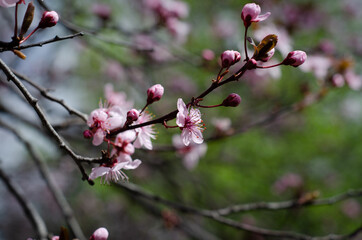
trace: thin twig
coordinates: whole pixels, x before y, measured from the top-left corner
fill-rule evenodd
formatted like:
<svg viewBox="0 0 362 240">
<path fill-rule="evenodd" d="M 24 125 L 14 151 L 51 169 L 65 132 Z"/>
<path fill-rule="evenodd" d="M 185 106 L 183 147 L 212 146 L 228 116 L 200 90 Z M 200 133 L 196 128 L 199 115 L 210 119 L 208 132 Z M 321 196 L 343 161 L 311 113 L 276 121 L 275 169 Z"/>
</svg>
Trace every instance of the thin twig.
<svg viewBox="0 0 362 240">
<path fill-rule="evenodd" d="M 19 203 L 28 219 L 36 230 L 37 233 L 41 240 L 46 240 L 48 236 L 48 231 L 44 222 L 40 215 L 32 204 L 26 199 L 28 199 L 22 189 L 22 188 L 6 175 L 4 171 L 0 167 L 0 177 L 3 181 L 7 187 L 9 191 L 16 199 Z"/>
<path fill-rule="evenodd" d="M 77 32 L 77 33 L 62 37 L 56 36 L 54 38 L 44 41 L 32 44 L 17 46 L 15 46 L 11 44 L 8 47 L 0 48 L 0 52 L 15 50 L 20 50 L 35 47 L 41 47 L 44 45 L 56 42 L 74 38 L 79 36 L 83 36 L 84 34 L 81 32 Z"/>
<path fill-rule="evenodd" d="M 70 229 L 76 238 L 83 240 L 86 239 L 81 229 L 79 224 L 74 215 L 73 211 L 61 190 L 53 179 L 46 165 L 42 160 L 30 143 L 26 140 L 24 138 L 15 128 L 4 122 L 0 118 L 0 125 L 14 134 L 24 145 L 28 151 L 31 157 L 48 187 L 60 209 Z"/>
<path fill-rule="evenodd" d="M 87 180 L 90 184 L 94 184 L 92 180 L 88 179 L 88 176 L 81 164 L 81 161 L 88 162 L 92 162 L 101 161 L 103 158 L 94 158 L 84 157 L 76 154 L 63 140 L 60 136 L 55 130 L 46 117 L 43 111 L 40 107 L 37 99 L 33 97 L 17 76 L 13 73 L 7 65 L 0 59 L 0 67 L 7 77 L 9 81 L 12 81 L 21 92 L 24 96 L 28 102 L 33 108 L 37 114 L 43 125 L 47 129 L 51 135 L 57 142 L 60 148 L 64 150 L 67 154 L 71 156 L 74 161 L 77 165 L 83 176 L 82 180 Z"/>
<path fill-rule="evenodd" d="M 313 240 L 325 240 L 329 239 L 332 240 L 351 239 L 356 236 L 362 231 L 362 227 L 360 227 L 351 233 L 346 235 L 339 235 L 331 234 L 326 236 L 316 237 L 298 233 L 285 231 L 280 231 L 256 227 L 251 225 L 242 223 L 226 218 L 219 214 L 219 210 L 209 210 L 197 208 L 185 205 L 165 199 L 157 195 L 148 192 L 134 184 L 130 183 L 118 183 L 117 186 L 120 187 L 133 194 L 149 200 L 155 202 L 171 207 L 182 212 L 201 216 L 212 219 L 228 226 L 261 235 L 281 238 L 290 239 Z M 310 206 L 329 205 L 353 197 L 362 196 L 362 189 L 357 190 L 351 190 L 346 193 L 338 195 L 328 198 L 319 200 L 315 200 L 315 205 L 313 202 L 303 205 L 299 205 L 294 204 L 293 207 Z M 269 205 L 270 205 L 268 210 L 273 210 L 272 207 L 276 210 L 290 208 L 290 202 L 294 203 L 295 200 L 277 203 L 264 203 L 264 208 Z M 220 209 L 224 211 L 227 209 L 229 215 L 231 212 L 230 208 Z M 252 203 L 244 206 L 244 208 L 251 207 Z M 254 209 L 263 209 L 260 205 Z M 279 208 L 274 205 L 280 205 Z"/>
<path fill-rule="evenodd" d="M 49 94 L 49 90 L 41 86 L 34 82 L 26 76 L 21 74 L 13 69 L 11 69 L 14 74 L 21 79 L 28 83 L 39 91 L 41 94 L 43 96 L 51 101 L 58 103 L 62 106 L 71 114 L 75 115 L 79 117 L 85 122 L 86 122 L 88 118 L 87 114 L 81 112 L 76 109 L 71 107 L 65 103 L 63 99 L 57 98 Z"/>
</svg>

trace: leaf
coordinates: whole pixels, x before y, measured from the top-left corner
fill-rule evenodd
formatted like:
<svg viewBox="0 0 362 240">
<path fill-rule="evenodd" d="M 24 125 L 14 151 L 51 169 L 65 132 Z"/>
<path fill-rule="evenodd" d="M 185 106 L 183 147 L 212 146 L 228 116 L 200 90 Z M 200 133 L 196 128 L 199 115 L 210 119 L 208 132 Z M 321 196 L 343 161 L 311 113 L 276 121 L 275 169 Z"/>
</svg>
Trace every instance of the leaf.
<svg viewBox="0 0 362 240">
<path fill-rule="evenodd" d="M 259 60 L 264 58 L 267 57 L 267 53 L 275 47 L 277 43 L 278 39 L 277 35 L 271 34 L 269 35 L 267 35 L 259 44 L 255 49 L 255 51 L 253 57 L 255 60 Z"/>
<path fill-rule="evenodd" d="M 27 9 L 24 15 L 24 18 L 22 24 L 21 30 L 19 36 L 20 39 L 23 39 L 24 34 L 25 35 L 29 28 L 33 20 L 34 16 L 35 7 L 31 1 L 28 5 Z"/>
</svg>

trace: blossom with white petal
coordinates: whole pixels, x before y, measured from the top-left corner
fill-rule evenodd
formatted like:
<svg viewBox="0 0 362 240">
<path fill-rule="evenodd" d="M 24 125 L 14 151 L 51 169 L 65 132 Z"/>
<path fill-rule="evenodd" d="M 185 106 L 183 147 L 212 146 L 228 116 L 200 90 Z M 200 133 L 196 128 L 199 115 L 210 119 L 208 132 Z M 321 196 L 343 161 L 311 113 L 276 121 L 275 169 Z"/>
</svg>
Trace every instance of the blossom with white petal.
<svg viewBox="0 0 362 240">
<path fill-rule="evenodd" d="M 177 102 L 178 113 L 176 119 L 176 123 L 182 130 L 181 138 L 182 138 L 184 144 L 187 146 L 189 145 L 191 141 L 196 142 L 194 143 L 200 144 L 204 141 L 202 133 L 203 127 L 202 123 L 201 114 L 199 110 L 191 107 L 187 108 L 186 104 L 184 102 L 180 97 Z"/>
<path fill-rule="evenodd" d="M 89 175 L 89 179 L 92 180 L 97 179 L 95 178 L 101 177 L 101 183 L 105 183 L 110 184 L 110 182 L 116 182 L 120 180 L 120 179 L 124 180 L 126 179 L 127 181 L 128 177 L 120 170 L 123 168 L 128 164 L 128 162 L 124 162 L 120 163 L 116 162 L 111 166 L 101 166 L 93 168 L 91 174 Z"/>
<path fill-rule="evenodd" d="M 137 134 L 137 138 L 135 142 L 134 143 L 134 147 L 139 148 L 144 147 L 147 149 L 152 150 L 152 143 L 151 139 L 155 139 L 155 132 L 153 128 L 153 125 L 148 125 L 135 129 L 135 130 Z M 145 112 L 141 114 L 139 118 L 135 123 L 135 124 L 139 124 L 150 121 L 152 118 L 150 114 Z"/>
<path fill-rule="evenodd" d="M 107 134 L 110 131 L 123 125 L 125 121 L 124 117 L 117 114 L 110 114 L 108 110 L 105 108 L 100 108 L 91 112 L 91 113 L 87 121 L 87 123 L 90 128 L 90 129 L 94 135 L 93 136 L 93 142 L 92 140 L 93 145 L 97 146 L 101 144 L 102 143 L 104 138 Z"/>
<path fill-rule="evenodd" d="M 173 145 L 177 150 L 177 154 L 181 156 L 182 157 L 184 166 L 189 170 L 190 170 L 194 169 L 197 165 L 199 161 L 199 159 L 205 155 L 207 150 L 207 145 L 204 143 L 200 144 L 196 144 L 192 143 L 190 145 L 186 146 L 184 144 L 182 140 L 180 135 L 174 135 L 172 139 Z"/>
</svg>

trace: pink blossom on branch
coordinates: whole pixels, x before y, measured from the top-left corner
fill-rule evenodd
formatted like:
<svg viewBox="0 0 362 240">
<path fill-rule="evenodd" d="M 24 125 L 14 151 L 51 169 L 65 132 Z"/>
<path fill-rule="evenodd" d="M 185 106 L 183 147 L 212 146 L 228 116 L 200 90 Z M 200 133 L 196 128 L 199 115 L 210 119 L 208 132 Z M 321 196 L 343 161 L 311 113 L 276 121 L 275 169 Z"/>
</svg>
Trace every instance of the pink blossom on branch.
<svg viewBox="0 0 362 240">
<path fill-rule="evenodd" d="M 147 149 L 152 150 L 153 148 L 151 139 L 155 139 L 156 138 L 154 128 L 153 130 L 153 125 L 149 125 L 138 128 L 135 129 L 137 136 L 137 138 L 134 143 L 134 147 L 139 148 L 144 147 Z M 139 118 L 135 123 L 135 124 L 139 124 L 150 121 L 152 118 L 150 114 L 146 112 L 143 112 Z"/>
<path fill-rule="evenodd" d="M 232 50 L 225 50 L 221 55 L 221 59 L 222 67 L 225 68 L 229 67 L 233 65 L 241 60 L 241 56 L 239 52 Z"/>
<path fill-rule="evenodd" d="M 100 228 L 98 228 L 92 235 L 89 240 L 107 240 L 109 235 L 108 230 L 106 228 L 102 227 Z"/>
<path fill-rule="evenodd" d="M 262 15 L 260 15 L 261 10 L 260 6 L 254 3 L 248 3 L 243 7 L 241 15 L 241 19 L 243 20 L 245 28 L 250 26 L 252 22 L 257 22 L 265 20 L 269 17 L 271 13 L 269 12 L 266 13 Z"/>
<path fill-rule="evenodd" d="M 38 26 L 38 28 L 46 28 L 55 26 L 59 20 L 59 18 L 58 14 L 54 11 L 45 11 L 43 14 Z"/>
<path fill-rule="evenodd" d="M 177 107 L 178 111 L 176 119 L 176 123 L 182 130 L 181 138 L 182 138 L 184 145 L 188 146 L 192 140 L 194 142 L 200 145 L 203 141 L 203 134 L 202 136 L 203 126 L 201 116 L 201 114 L 199 110 L 191 107 L 187 108 L 186 104 L 184 102 L 180 97 L 177 102 Z"/>
<path fill-rule="evenodd" d="M 156 101 L 159 101 L 162 97 L 164 93 L 164 89 L 162 85 L 161 84 L 157 84 L 155 85 L 154 85 L 147 90 L 147 96 L 148 96 L 147 100 L 147 104 L 151 104 Z"/>
<path fill-rule="evenodd" d="M 296 67 L 300 66 L 301 65 L 305 62 L 307 58 L 307 54 L 303 51 L 297 50 L 290 52 L 287 56 L 283 61 L 282 64 L 285 65 L 290 65 Z"/>
</svg>

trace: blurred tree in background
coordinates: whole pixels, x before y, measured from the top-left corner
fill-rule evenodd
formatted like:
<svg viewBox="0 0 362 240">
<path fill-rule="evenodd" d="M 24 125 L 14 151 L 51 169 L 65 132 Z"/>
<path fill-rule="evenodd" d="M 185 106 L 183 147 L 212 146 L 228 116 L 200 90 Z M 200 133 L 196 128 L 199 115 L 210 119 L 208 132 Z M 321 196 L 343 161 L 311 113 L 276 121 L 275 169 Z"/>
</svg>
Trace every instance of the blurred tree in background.
<svg viewBox="0 0 362 240">
<path fill-rule="evenodd" d="M 241 52 L 241 61 L 232 66 L 225 78 L 233 75 L 245 64 L 244 39 L 244 24 L 240 17 L 244 5 L 249 2 L 240 0 L 160 1 L 166 6 L 162 10 L 157 0 L 56 1 L 34 1 L 35 15 L 30 30 L 35 28 L 45 10 L 58 12 L 60 19 L 56 26 L 39 30 L 23 44 L 8 46 L 6 42 L 14 42 L 14 7 L 0 8 L 0 57 L 2 61 L 0 79 L 0 174 L 4 183 L 14 182 L 45 224 L 47 236 L 58 235 L 64 225 L 72 238 L 86 239 L 99 227 L 107 228 L 110 239 L 270 239 L 307 239 L 311 236 L 326 236 L 320 239 L 357 239 L 361 229 L 361 188 L 359 170 L 362 166 L 362 150 L 360 146 L 362 126 L 361 64 L 362 44 L 361 28 L 362 2 L 358 0 L 329 1 L 295 0 L 254 1 L 261 6 L 261 13 L 272 12 L 268 19 L 251 25 L 247 34 L 257 45 L 268 33 L 279 36 L 274 56 L 261 66 L 268 66 L 279 63 L 293 50 L 304 50 L 309 57 L 301 67 L 282 66 L 249 70 L 237 81 L 223 85 L 204 98 L 200 105 L 218 105 L 231 93 L 237 93 L 242 99 L 238 107 L 200 108 L 204 125 L 204 143 L 185 147 L 180 139 L 181 129 L 165 128 L 161 123 L 153 126 L 157 136 L 152 149 L 137 149 L 131 158 L 143 161 L 137 169 L 124 172 L 130 180 L 107 185 L 96 179 L 93 185 L 87 183 L 87 177 L 105 158 L 106 143 L 96 147 L 82 135 L 89 127 L 87 117 L 111 93 L 124 92 L 125 104 L 141 110 L 147 101 L 147 89 L 159 83 L 165 88 L 162 99 L 147 107 L 146 111 L 156 119 L 177 109 L 176 102 L 180 97 L 187 103 L 207 89 L 217 77 L 221 66 L 220 54 L 230 49 Z M 29 218 L 6 184 L 0 184 L 0 239 L 40 239 L 39 232 Z M 25 100 L 24 93 L 8 73 L 14 73 L 30 94 L 36 98 L 48 121 L 71 150 L 67 150 L 40 120 L 33 102 Z M 19 30 L 28 3 L 18 5 Z M 247 41 L 250 58 L 254 49 Z M 26 60 L 21 59 L 17 50 L 26 55 Z M 177 121 L 171 120 L 167 124 L 174 127 Z M 41 49 L 36 45 L 49 40 Z"/>
</svg>

